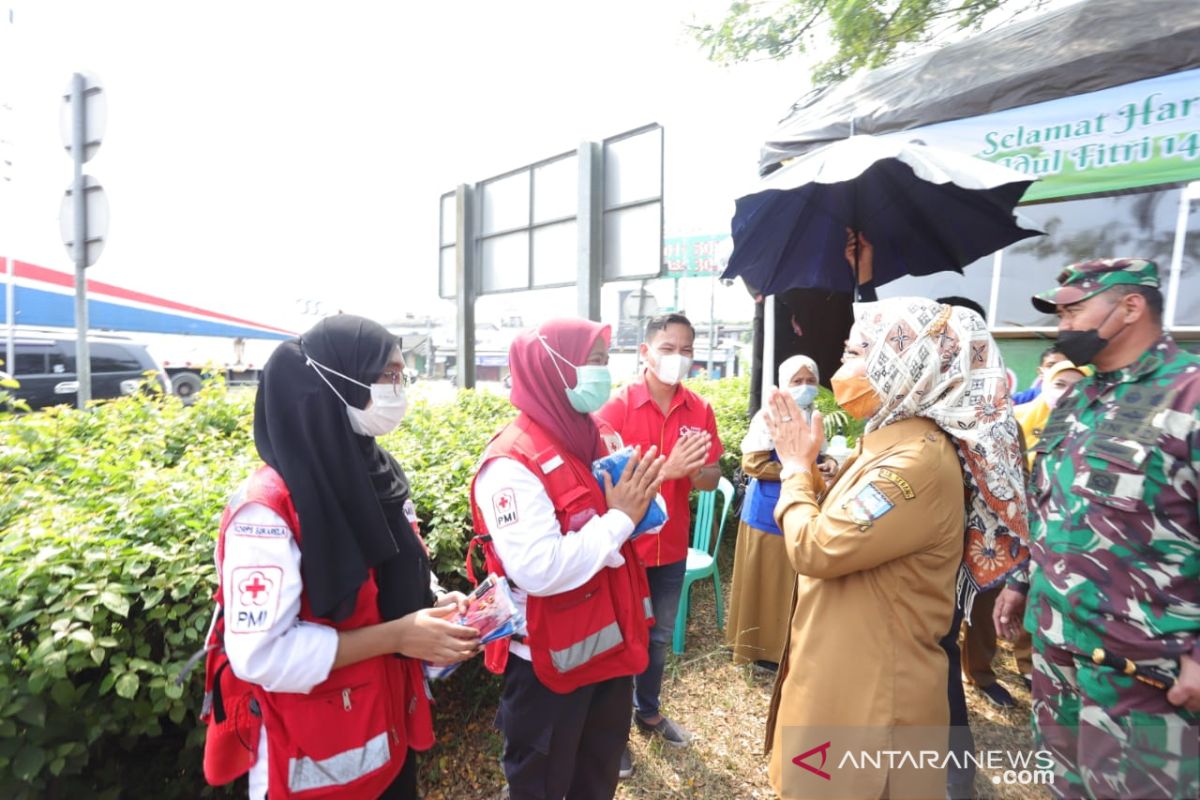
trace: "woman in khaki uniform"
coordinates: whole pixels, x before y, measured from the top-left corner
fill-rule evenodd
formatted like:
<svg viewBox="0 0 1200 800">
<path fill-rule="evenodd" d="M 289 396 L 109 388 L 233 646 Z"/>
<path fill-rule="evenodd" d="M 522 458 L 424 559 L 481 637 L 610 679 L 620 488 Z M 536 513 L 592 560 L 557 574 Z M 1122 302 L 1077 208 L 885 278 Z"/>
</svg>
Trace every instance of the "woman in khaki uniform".
<svg viewBox="0 0 1200 800">
<path fill-rule="evenodd" d="M 780 493 L 779 475 L 781 466 L 766 426 L 763 409 L 753 417 L 741 444 L 743 472 L 751 478 L 742 507 L 736 545 L 729 608 L 726 623 L 726 643 L 732 647 L 734 663 L 754 662 L 769 669 L 776 667 L 786 640 L 789 620 L 789 601 L 796 576 L 788 561 L 781 532 L 774 521 L 774 509 Z M 820 373 L 815 362 L 806 356 L 796 355 L 785 360 L 778 369 L 779 387 L 788 392 L 806 414 L 815 401 Z M 816 470 L 810 473 L 814 493 L 823 490 L 824 484 Z"/>
<path fill-rule="evenodd" d="M 814 493 L 808 471 L 822 440 L 820 414 L 807 425 L 791 398 L 776 390 L 766 420 L 782 464 L 782 493 L 775 512 L 791 565 L 798 574 L 789 638 L 767 724 L 772 787 L 784 797 L 944 798 L 948 713 L 946 686 L 947 661 L 938 641 L 951 626 L 956 590 L 971 595 L 976 572 L 1011 568 L 1011 560 L 1025 557 L 1018 538 L 1026 534 L 1020 446 L 1002 361 L 984 322 L 973 312 L 914 297 L 856 305 L 856 321 L 832 389 L 843 409 L 869 423 L 858 447 L 823 498 Z M 877 768 L 859 755 L 883 756 Z"/>
</svg>

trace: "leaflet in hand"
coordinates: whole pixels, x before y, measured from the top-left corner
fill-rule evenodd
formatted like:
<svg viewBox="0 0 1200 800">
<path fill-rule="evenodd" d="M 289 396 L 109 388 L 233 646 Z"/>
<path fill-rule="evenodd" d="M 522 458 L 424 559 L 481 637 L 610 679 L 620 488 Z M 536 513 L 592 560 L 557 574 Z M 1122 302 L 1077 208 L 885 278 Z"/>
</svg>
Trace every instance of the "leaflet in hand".
<svg viewBox="0 0 1200 800">
<path fill-rule="evenodd" d="M 524 614 L 514 602 L 507 580 L 492 573 L 483 580 L 467 598 L 467 611 L 453 619 L 459 624 L 475 628 L 479 632 L 481 645 L 507 637 L 527 634 Z M 424 665 L 426 677 L 434 680 L 446 677 L 458 667 L 459 663 L 443 666 L 435 666 L 428 663 Z"/>
<path fill-rule="evenodd" d="M 515 604 L 506 578 L 490 573 L 467 598 L 468 605 L 466 614 L 460 616 L 457 621 L 461 624 L 472 627 L 479 631 L 482 645 L 511 635 L 522 635 L 526 632 L 524 615 Z"/>
<path fill-rule="evenodd" d="M 603 489 L 604 485 L 603 474 L 608 473 L 614 486 L 618 483 L 627 463 L 635 450 L 631 445 L 595 461 L 592 466 L 592 473 Z M 635 537 L 643 533 L 657 533 L 668 519 L 665 503 L 661 495 L 657 495 L 649 505 L 646 512 L 637 524 L 631 538 Z"/>
</svg>

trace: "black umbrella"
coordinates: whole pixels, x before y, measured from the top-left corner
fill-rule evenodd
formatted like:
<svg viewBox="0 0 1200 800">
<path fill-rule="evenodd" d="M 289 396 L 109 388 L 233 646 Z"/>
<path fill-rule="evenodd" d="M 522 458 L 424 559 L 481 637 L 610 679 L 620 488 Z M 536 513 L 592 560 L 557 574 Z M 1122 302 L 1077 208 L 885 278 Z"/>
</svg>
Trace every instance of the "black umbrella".
<svg viewBox="0 0 1200 800">
<path fill-rule="evenodd" d="M 1044 233 L 1014 213 L 1015 206 L 1034 179 L 1022 173 L 961 153 L 892 137 L 854 136 L 803 156 L 761 180 L 759 191 L 739 198 L 731 226 L 734 247 L 722 279 L 739 277 L 762 294 L 775 294 L 791 288 L 816 288 L 851 293 L 862 283 L 876 287 L 907 274 L 918 275 L 955 270 L 1019 240 Z M 873 275 L 856 279 L 857 270 L 846 259 L 848 230 L 862 233 L 874 248 Z"/>
</svg>

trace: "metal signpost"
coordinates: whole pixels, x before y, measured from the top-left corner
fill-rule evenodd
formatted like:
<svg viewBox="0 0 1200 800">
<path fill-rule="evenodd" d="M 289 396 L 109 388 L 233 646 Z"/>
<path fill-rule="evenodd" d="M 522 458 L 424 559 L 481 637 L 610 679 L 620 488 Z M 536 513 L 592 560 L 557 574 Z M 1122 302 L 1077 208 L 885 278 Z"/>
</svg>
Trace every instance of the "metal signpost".
<svg viewBox="0 0 1200 800">
<path fill-rule="evenodd" d="M 13 185 L 15 153 L 12 138 L 15 125 L 14 110 L 7 92 L 13 88 L 9 82 L 16 71 L 17 60 L 13 54 L 17 41 L 14 29 L 14 11 L 10 8 L 2 15 L 8 19 L 0 19 L 0 244 L 4 246 L 6 275 L 5 294 L 5 305 L 7 326 L 3 369 L 11 375 L 15 373 L 15 273 L 12 219 L 14 189 Z"/>
<path fill-rule="evenodd" d="M 654 279 L 662 274 L 663 180 L 664 133 L 662 127 L 653 123 L 606 139 L 601 143 L 583 142 L 579 147 L 441 195 L 439 237 L 439 295 L 457 301 L 457 383 L 465 389 L 474 386 L 474 305 L 481 295 L 575 286 L 577 312 L 581 317 L 600 320 L 600 288 L 604 282 Z"/>
<path fill-rule="evenodd" d="M 7 138 L 7 129 L 12 123 L 12 107 L 5 103 L 4 97 L 0 96 L 0 239 L 5 245 L 5 315 L 8 326 L 5 337 L 4 371 L 11 375 L 16 373 L 16 336 L 17 324 L 16 297 L 17 265 L 13 263 L 12 238 L 8 233 L 8 225 L 12 225 L 12 158 L 10 154 L 11 144 Z"/>
<path fill-rule="evenodd" d="M 100 145 L 106 120 L 106 102 L 102 87 L 94 77 L 75 72 L 65 94 L 62 121 L 63 143 L 74 163 L 74 178 L 64 197 L 60 211 L 60 224 L 64 243 L 74 263 L 76 288 L 75 305 L 77 334 L 76 367 L 78 382 L 77 404 L 81 410 L 86 407 L 91 398 L 91 378 L 85 269 L 94 264 L 103 248 L 108 225 L 108 204 L 103 189 L 98 182 L 83 173 L 83 164 L 95 155 Z"/>
</svg>

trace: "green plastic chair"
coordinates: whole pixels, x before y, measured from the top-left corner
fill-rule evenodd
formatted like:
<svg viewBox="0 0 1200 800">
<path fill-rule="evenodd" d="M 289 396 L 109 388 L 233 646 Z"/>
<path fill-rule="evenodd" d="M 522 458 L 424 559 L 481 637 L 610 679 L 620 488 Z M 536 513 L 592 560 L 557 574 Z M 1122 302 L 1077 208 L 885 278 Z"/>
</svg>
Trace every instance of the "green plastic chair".
<svg viewBox="0 0 1200 800">
<path fill-rule="evenodd" d="M 726 478 L 720 477 L 717 489 L 699 493 L 691 543 L 687 556 L 686 569 L 673 636 L 673 653 L 682 654 L 685 648 L 686 624 L 690 603 L 692 583 L 712 576 L 715 594 L 717 625 L 720 630 L 724 628 L 724 613 L 719 574 L 716 560 L 723 532 L 734 494 L 734 488 Z M 719 519 L 714 526 L 716 498 L 719 493 L 723 498 Z"/>
</svg>

